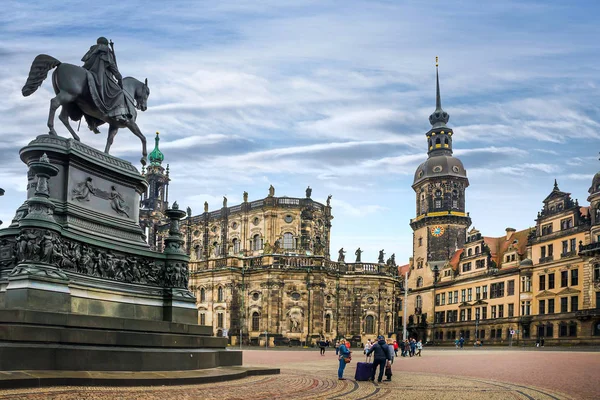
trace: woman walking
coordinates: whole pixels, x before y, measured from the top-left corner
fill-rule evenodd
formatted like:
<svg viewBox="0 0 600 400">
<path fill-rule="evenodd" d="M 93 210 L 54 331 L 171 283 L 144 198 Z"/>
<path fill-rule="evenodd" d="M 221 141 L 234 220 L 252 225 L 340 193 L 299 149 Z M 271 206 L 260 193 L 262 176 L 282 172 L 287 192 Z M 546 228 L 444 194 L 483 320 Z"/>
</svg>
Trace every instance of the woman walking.
<svg viewBox="0 0 600 400">
<path fill-rule="evenodd" d="M 340 340 L 339 353 L 339 358 L 338 379 L 341 380 L 345 380 L 345 378 L 343 378 L 343 374 L 347 363 L 348 363 L 351 356 L 351 351 L 346 346 L 346 342 L 345 338 Z"/>
<path fill-rule="evenodd" d="M 421 356 L 421 352 L 423 347 L 422 342 L 420 339 L 416 344 L 417 353 L 416 355 L 420 357 Z"/>
</svg>

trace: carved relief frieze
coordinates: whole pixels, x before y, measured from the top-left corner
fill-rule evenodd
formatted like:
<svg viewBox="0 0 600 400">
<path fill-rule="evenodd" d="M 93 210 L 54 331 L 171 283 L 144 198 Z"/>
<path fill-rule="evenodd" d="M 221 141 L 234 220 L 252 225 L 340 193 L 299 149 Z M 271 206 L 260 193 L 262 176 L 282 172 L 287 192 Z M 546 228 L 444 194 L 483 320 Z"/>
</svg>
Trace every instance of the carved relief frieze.
<svg viewBox="0 0 600 400">
<path fill-rule="evenodd" d="M 126 203 L 121 193 L 117 189 L 115 185 L 111 185 L 110 191 L 105 191 L 95 186 L 91 177 L 87 177 L 85 181 L 79 182 L 71 191 L 71 200 L 76 200 L 80 202 L 85 201 L 90 201 L 90 196 L 94 196 L 110 202 L 110 207 L 119 215 L 130 217 L 130 207 Z"/>
</svg>

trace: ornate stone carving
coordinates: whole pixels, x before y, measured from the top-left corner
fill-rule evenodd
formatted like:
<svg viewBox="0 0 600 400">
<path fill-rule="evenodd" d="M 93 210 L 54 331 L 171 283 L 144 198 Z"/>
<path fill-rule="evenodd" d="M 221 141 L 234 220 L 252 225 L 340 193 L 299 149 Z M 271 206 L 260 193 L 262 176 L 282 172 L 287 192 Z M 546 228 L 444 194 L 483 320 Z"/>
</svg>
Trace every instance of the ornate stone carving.
<svg viewBox="0 0 600 400">
<path fill-rule="evenodd" d="M 104 191 L 98 188 L 94 187 L 92 178 L 87 176 L 86 180 L 79 183 L 71 190 L 71 199 L 81 201 L 90 201 L 90 195 L 92 195 L 105 200 L 109 200 L 111 207 L 117 214 L 129 217 L 130 208 L 127 204 L 122 195 L 117 190 L 116 186 L 112 185 L 110 192 Z"/>
</svg>

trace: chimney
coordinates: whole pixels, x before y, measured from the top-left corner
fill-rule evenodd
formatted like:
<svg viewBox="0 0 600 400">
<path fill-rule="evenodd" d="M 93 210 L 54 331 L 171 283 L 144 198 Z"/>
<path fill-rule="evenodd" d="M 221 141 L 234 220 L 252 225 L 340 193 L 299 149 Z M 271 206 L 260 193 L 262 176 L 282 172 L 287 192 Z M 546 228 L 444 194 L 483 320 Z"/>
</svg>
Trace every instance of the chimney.
<svg viewBox="0 0 600 400">
<path fill-rule="evenodd" d="M 506 227 L 506 241 L 510 240 L 514 232 L 516 232 L 517 231 L 513 228 L 508 227 L 507 229 Z"/>
</svg>

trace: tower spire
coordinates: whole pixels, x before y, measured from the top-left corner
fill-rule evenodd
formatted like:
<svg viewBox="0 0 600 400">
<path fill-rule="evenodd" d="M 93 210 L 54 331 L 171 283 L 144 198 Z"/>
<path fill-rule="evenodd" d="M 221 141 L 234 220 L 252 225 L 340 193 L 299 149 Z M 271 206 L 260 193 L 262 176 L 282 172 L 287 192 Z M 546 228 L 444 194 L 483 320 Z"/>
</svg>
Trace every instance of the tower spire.
<svg viewBox="0 0 600 400">
<path fill-rule="evenodd" d="M 436 55 L 436 108 L 434 112 L 430 115 L 429 120 L 433 128 L 447 128 L 446 125 L 449 119 L 449 115 L 442 108 L 441 103 L 441 99 L 439 79 L 439 59 Z"/>
</svg>

